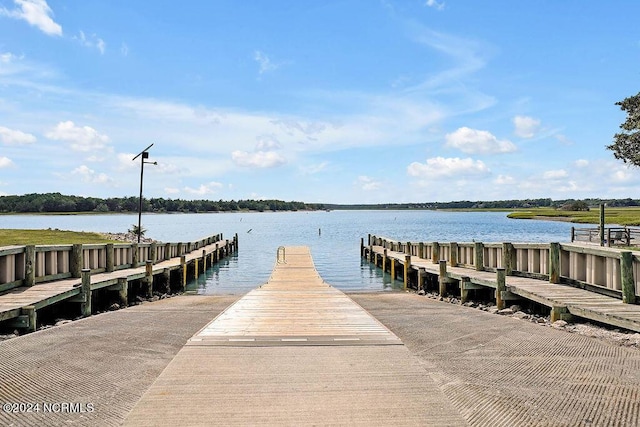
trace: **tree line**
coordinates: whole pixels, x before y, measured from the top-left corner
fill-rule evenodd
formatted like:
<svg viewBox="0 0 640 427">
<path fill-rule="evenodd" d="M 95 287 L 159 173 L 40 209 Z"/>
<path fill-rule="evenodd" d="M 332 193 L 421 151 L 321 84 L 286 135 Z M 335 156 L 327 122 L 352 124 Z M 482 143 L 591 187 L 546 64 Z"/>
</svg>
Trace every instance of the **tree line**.
<svg viewBox="0 0 640 427">
<path fill-rule="evenodd" d="M 97 212 L 107 213 L 112 212 L 122 213 L 139 211 L 139 197 L 101 198 L 64 195 L 57 193 L 49 193 L 35 194 L 0 196 L 0 213 L 48 213 Z M 161 198 L 143 198 L 142 205 L 144 212 L 155 212 L 159 213 L 170 212 L 195 213 L 200 212 L 229 212 L 245 210 L 252 211 L 290 211 L 323 209 L 322 205 L 292 201 L 288 202 L 279 200 L 233 200 L 229 201 L 165 199 Z"/>
</svg>

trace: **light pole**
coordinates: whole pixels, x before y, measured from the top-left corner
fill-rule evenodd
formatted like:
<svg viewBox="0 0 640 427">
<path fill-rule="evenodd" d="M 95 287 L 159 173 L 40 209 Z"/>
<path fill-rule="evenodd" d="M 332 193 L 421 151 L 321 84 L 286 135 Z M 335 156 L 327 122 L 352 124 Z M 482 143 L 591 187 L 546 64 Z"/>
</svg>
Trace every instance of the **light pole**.
<svg viewBox="0 0 640 427">
<path fill-rule="evenodd" d="M 136 160 L 139 157 L 141 157 L 141 165 L 140 184 L 139 205 L 138 218 L 137 239 L 138 243 L 140 243 L 142 231 L 141 225 L 142 205 L 143 179 L 144 168 L 144 164 L 150 164 L 157 165 L 157 162 L 144 161 L 148 159 L 149 155 L 148 150 L 154 145 L 153 143 L 146 148 L 132 159 L 132 161 Z"/>
</svg>

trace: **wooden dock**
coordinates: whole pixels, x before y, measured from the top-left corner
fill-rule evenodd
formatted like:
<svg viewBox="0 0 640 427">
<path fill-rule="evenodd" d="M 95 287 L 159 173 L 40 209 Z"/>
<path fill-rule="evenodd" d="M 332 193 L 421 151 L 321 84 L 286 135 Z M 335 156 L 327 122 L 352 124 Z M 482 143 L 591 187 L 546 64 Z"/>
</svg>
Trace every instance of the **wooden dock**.
<svg viewBox="0 0 640 427">
<path fill-rule="evenodd" d="M 409 353 L 397 336 L 343 293 L 324 282 L 315 269 L 308 247 L 287 247 L 279 249 L 277 261 L 270 279 L 265 285 L 248 293 L 193 336 L 134 407 L 124 424 L 131 426 L 183 425 L 308 425 L 327 424 L 370 425 L 467 425 L 416 358 Z"/>
<path fill-rule="evenodd" d="M 126 307 L 130 299 L 129 291 L 132 283 L 138 281 L 143 289 L 141 292 L 143 297 L 151 297 L 154 291 L 170 292 L 172 280 L 178 289 L 184 291 L 188 279 L 196 278 L 209 266 L 223 257 L 237 250 L 237 237 L 232 240 L 227 239 L 214 242 L 182 255 L 156 262 L 148 261 L 140 265 L 108 272 L 92 274 L 90 269 L 83 269 L 80 278 L 67 278 L 38 283 L 32 286 L 22 286 L 14 287 L 0 294 L 0 321 L 3 326 L 35 331 L 38 325 L 37 311 L 61 302 L 79 303 L 78 313 L 84 316 L 92 315 L 93 291 L 103 290 L 114 291 L 120 307 Z"/>
<path fill-rule="evenodd" d="M 394 279 L 403 280 L 406 288 L 412 284 L 418 289 L 423 289 L 430 283 L 435 283 L 441 296 L 453 293 L 464 303 L 470 290 L 492 290 L 498 309 L 504 308 L 507 301 L 528 300 L 551 308 L 551 321 L 560 320 L 569 320 L 574 316 L 634 331 L 640 332 L 640 305 L 624 303 L 621 299 L 565 284 L 555 283 L 537 278 L 508 275 L 506 268 L 494 268 L 492 272 L 465 266 L 451 265 L 451 261 L 427 259 L 400 251 L 391 250 L 381 245 L 363 246 L 363 256 L 390 273 Z"/>
</svg>

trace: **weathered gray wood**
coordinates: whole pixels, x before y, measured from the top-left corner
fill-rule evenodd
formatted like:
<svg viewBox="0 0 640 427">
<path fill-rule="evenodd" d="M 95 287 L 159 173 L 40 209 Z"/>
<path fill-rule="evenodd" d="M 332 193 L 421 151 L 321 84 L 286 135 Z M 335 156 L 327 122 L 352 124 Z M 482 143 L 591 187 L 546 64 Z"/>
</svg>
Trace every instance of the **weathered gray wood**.
<svg viewBox="0 0 640 427">
<path fill-rule="evenodd" d="M 423 242 L 419 242 L 418 245 L 418 251 L 417 256 L 424 259 L 425 257 L 424 252 L 425 246 Z"/>
<path fill-rule="evenodd" d="M 126 277 L 122 277 L 124 278 L 118 278 L 118 284 L 119 288 L 118 292 L 119 300 L 120 307 L 123 308 L 128 306 L 128 281 Z"/>
<path fill-rule="evenodd" d="M 165 268 L 162 273 L 162 280 L 164 284 L 164 289 L 165 293 L 169 293 L 171 289 L 170 288 L 171 283 L 170 282 L 170 269 L 166 268 Z"/>
<path fill-rule="evenodd" d="M 383 273 L 385 273 L 387 269 L 388 254 L 386 248 L 383 249 L 382 265 L 382 269 Z"/>
<path fill-rule="evenodd" d="M 114 244 L 110 243 L 106 245 L 106 272 L 113 272 L 114 270 Z"/>
<path fill-rule="evenodd" d="M 466 276 L 463 276 L 460 281 L 460 303 L 463 304 L 468 301 L 468 285 L 470 282 L 470 278 Z"/>
<path fill-rule="evenodd" d="M 549 244 L 549 282 L 556 284 L 560 282 L 560 244 L 556 242 Z"/>
<path fill-rule="evenodd" d="M 482 242 L 475 242 L 474 247 L 475 263 L 475 267 L 476 271 L 483 271 L 484 269 L 484 246 Z"/>
<path fill-rule="evenodd" d="M 418 291 L 420 291 L 424 290 L 424 280 L 426 276 L 426 272 L 425 268 L 421 267 L 418 270 L 417 278 L 418 282 L 417 287 L 418 285 Z"/>
<path fill-rule="evenodd" d="M 502 264 L 505 271 L 505 275 L 509 276 L 512 275 L 514 267 L 516 264 L 515 258 L 516 254 L 512 244 L 508 242 L 504 242 L 502 245 L 502 256 L 503 254 Z"/>
<path fill-rule="evenodd" d="M 181 255 L 180 258 L 180 269 L 181 275 L 180 288 L 182 292 L 184 292 L 186 288 L 187 280 L 187 268 L 186 259 L 185 255 Z"/>
<path fill-rule="evenodd" d="M 74 244 L 71 251 L 70 258 L 70 268 L 72 275 L 72 277 L 76 278 L 80 278 L 83 267 L 83 244 Z"/>
<path fill-rule="evenodd" d="M 408 287 L 409 283 L 409 274 L 411 266 L 411 255 L 405 255 L 404 272 L 403 279 L 404 287 L 405 291 Z"/>
<path fill-rule="evenodd" d="M 32 306 L 27 306 L 22 308 L 22 310 L 27 317 L 28 321 L 28 324 L 27 329 L 31 332 L 32 332 L 36 331 L 37 327 L 37 314 L 36 307 L 31 305 Z"/>
<path fill-rule="evenodd" d="M 35 285 L 36 255 L 36 250 L 35 245 L 27 245 L 25 248 L 25 272 L 24 285 L 28 287 Z"/>
<path fill-rule="evenodd" d="M 449 262 L 452 267 L 456 267 L 458 264 L 458 244 L 455 242 L 451 242 L 450 245 L 450 258 Z"/>
<path fill-rule="evenodd" d="M 505 305 L 504 301 L 502 297 L 502 292 L 506 291 L 506 273 L 504 268 L 496 268 L 496 282 L 497 284 L 495 294 L 496 301 L 496 305 L 498 309 L 504 309 Z"/>
<path fill-rule="evenodd" d="M 633 252 L 625 251 L 620 253 L 621 282 L 622 288 L 622 302 L 630 304 L 634 304 L 636 300 L 635 291 L 635 282 L 633 274 Z"/>
<path fill-rule="evenodd" d="M 141 261 L 139 257 L 140 255 L 139 246 L 136 242 L 131 245 L 132 251 L 132 267 L 134 267 L 134 268 L 139 266 Z"/>
<path fill-rule="evenodd" d="M 440 260 L 440 246 L 438 242 L 433 242 L 432 245 L 432 263 L 434 264 L 438 264 Z"/>
<path fill-rule="evenodd" d="M 567 307 L 563 305 L 554 305 L 551 310 L 550 319 L 551 323 L 559 320 L 570 321 L 572 320 L 572 316 L 569 311 Z"/>
<path fill-rule="evenodd" d="M 171 259 L 171 243 L 166 243 L 165 246 L 164 256 L 164 260 L 168 260 Z"/>
<path fill-rule="evenodd" d="M 146 261 L 145 270 L 145 277 L 144 282 L 146 286 L 146 294 L 149 298 L 153 296 L 153 263 L 150 259 Z"/>
<path fill-rule="evenodd" d="M 439 263 L 439 293 L 442 297 L 446 296 L 446 292 L 447 274 L 447 261 L 445 260 L 440 260 Z"/>
<path fill-rule="evenodd" d="M 81 284 L 81 293 L 83 301 L 81 304 L 81 312 L 82 316 L 86 317 L 91 315 L 92 310 L 91 301 L 92 297 L 91 286 L 91 270 L 87 269 L 82 269 L 81 274 L 82 279 Z"/>
<path fill-rule="evenodd" d="M 152 262 L 154 265 L 157 261 L 157 244 L 156 242 L 152 242 L 150 245 L 149 254 L 149 258 Z"/>
</svg>

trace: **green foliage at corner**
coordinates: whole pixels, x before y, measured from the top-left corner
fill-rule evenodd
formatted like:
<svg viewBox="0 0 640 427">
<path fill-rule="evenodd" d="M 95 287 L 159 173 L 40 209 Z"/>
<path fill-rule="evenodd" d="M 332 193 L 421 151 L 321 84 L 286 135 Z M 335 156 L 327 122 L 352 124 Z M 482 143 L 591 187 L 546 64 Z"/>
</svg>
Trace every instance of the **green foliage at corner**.
<svg viewBox="0 0 640 427">
<path fill-rule="evenodd" d="M 605 148 L 612 150 L 615 158 L 621 160 L 634 166 L 640 166 L 640 92 L 636 95 L 615 103 L 627 114 L 626 120 L 620 125 L 622 132 L 615 134 L 613 143 Z"/>
<path fill-rule="evenodd" d="M 106 239 L 97 233 L 68 231 L 55 229 L 37 230 L 7 229 L 0 229 L 0 246 L 23 245 L 45 245 L 70 244 L 114 243 L 112 240 Z"/>
</svg>

